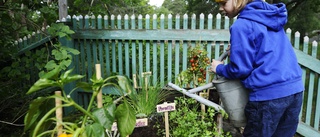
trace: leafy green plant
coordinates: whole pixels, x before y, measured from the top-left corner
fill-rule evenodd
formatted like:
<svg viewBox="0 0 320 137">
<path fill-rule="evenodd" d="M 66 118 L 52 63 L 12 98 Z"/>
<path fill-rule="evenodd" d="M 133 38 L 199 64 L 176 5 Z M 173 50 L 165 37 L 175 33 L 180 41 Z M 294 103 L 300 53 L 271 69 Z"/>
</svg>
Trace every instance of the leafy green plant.
<svg viewBox="0 0 320 137">
<path fill-rule="evenodd" d="M 54 95 L 46 97 L 40 97 L 36 99 L 31 103 L 29 111 L 25 118 L 25 130 L 31 130 L 32 136 L 44 136 L 48 134 L 54 134 L 57 130 L 56 128 L 50 129 L 42 129 L 47 127 L 42 125 L 49 121 L 55 123 L 61 123 L 64 127 L 64 132 L 71 134 L 76 137 L 81 136 L 105 136 L 105 129 L 111 130 L 112 122 L 117 121 L 118 128 L 121 136 L 125 136 L 131 134 L 133 130 L 135 123 L 135 115 L 134 110 L 129 104 L 126 98 L 122 98 L 124 101 L 116 106 L 117 102 L 116 101 L 109 105 L 102 108 L 92 108 L 95 99 L 99 91 L 105 86 L 111 85 L 117 88 L 122 92 L 122 96 L 124 96 L 131 93 L 132 89 L 128 79 L 126 77 L 117 75 L 118 76 L 112 76 L 105 79 L 100 79 L 92 78 L 91 81 L 93 83 L 88 83 L 82 82 L 77 86 L 84 89 L 92 91 L 92 97 L 88 106 L 86 110 L 76 103 L 70 96 L 71 92 L 67 96 L 63 88 L 65 84 L 81 79 L 84 76 L 80 75 L 71 75 L 72 69 L 63 73 L 58 77 L 56 77 L 58 73 L 53 75 L 51 73 L 47 73 L 32 86 L 26 94 L 30 94 L 47 87 L 58 87 L 62 90 L 63 96 L 58 96 Z M 51 115 L 55 112 L 55 110 L 61 107 L 70 107 L 70 105 L 74 107 L 82 113 L 83 113 L 84 117 L 81 122 L 82 123 L 77 123 L 70 121 L 63 122 L 56 119 Z M 46 102 L 53 98 L 57 98 L 62 100 L 63 104 L 59 106 L 55 106 L 46 112 L 41 112 L 43 111 L 40 106 Z M 109 81 L 116 79 L 118 83 L 109 82 Z M 90 118 L 91 122 L 87 122 Z M 42 116 L 39 114 L 45 114 Z"/>
<path fill-rule="evenodd" d="M 175 99 L 176 106 L 176 110 L 169 113 L 169 115 L 170 135 L 174 137 L 186 136 L 191 137 L 213 137 L 211 136 L 220 137 L 231 137 L 230 133 L 223 133 L 223 130 L 220 134 L 216 126 L 216 123 L 214 122 L 215 116 L 218 112 L 216 112 L 213 107 L 212 109 L 211 107 L 207 108 L 206 112 L 201 112 L 199 106 L 200 108 L 200 104 L 195 100 L 191 98 L 181 97 L 179 97 Z M 165 133 L 162 129 L 158 129 L 159 133 Z"/>
<path fill-rule="evenodd" d="M 121 137 L 126 136 L 132 133 L 135 125 L 135 112 L 125 97 L 130 95 L 133 90 L 127 77 L 118 75 L 97 79 L 94 75 L 90 82 L 79 82 L 76 87 L 67 92 L 65 89 L 66 84 L 77 81 L 83 78 L 83 75 L 73 74 L 73 69 L 69 69 L 72 62 L 72 54 L 77 55 L 80 51 L 63 46 L 60 42 L 56 44 L 52 44 L 52 60 L 48 61 L 43 70 L 39 74 L 40 77 L 28 91 L 27 94 L 32 94 L 41 91 L 46 88 L 55 87 L 62 91 L 62 96 L 55 95 L 40 97 L 33 100 L 30 106 L 24 121 L 25 125 L 24 131 L 34 137 L 37 136 L 54 136 L 58 129 L 51 124 L 60 123 L 64 127 L 62 136 L 69 134 L 73 135 L 74 137 L 87 136 L 106 136 L 106 130 L 111 130 L 112 124 L 116 121 Z M 94 101 L 101 89 L 107 86 L 111 86 L 117 88 L 121 94 L 120 98 L 101 108 L 94 107 Z M 58 108 L 66 108 L 69 107 L 73 107 L 79 111 L 82 118 L 80 122 L 75 120 L 63 121 L 56 119 L 53 114 Z M 86 91 L 93 92 L 87 109 L 85 109 L 74 101 L 71 97 L 72 94 L 78 87 Z M 54 24 L 48 31 L 53 37 L 66 38 L 70 38 L 69 35 L 74 33 L 69 27 L 63 24 Z M 54 99 L 59 99 L 63 102 L 62 105 L 54 106 L 48 104 L 53 104 Z"/>
<path fill-rule="evenodd" d="M 162 87 L 160 83 L 158 83 L 152 86 L 148 86 L 151 85 L 149 81 L 145 81 L 145 79 L 143 79 L 141 83 L 141 87 L 140 87 L 136 89 L 137 95 L 132 98 L 131 97 L 131 102 L 136 110 L 137 116 L 138 117 L 147 117 L 151 115 L 156 112 L 156 106 L 160 103 L 164 101 L 165 101 L 168 96 L 172 95 L 172 92 L 170 92 L 166 90 Z"/>
</svg>

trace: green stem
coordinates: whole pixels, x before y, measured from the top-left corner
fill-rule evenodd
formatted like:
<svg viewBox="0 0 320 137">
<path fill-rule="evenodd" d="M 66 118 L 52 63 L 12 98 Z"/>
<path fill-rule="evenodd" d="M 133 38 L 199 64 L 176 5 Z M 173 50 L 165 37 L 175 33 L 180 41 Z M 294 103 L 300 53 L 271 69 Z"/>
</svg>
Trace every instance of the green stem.
<svg viewBox="0 0 320 137">
<path fill-rule="evenodd" d="M 97 96 L 98 92 L 96 91 L 94 91 L 89 104 L 86 112 L 90 111 L 91 108 L 96 96 Z M 88 118 L 88 115 L 85 115 L 83 122 L 81 127 L 84 127 L 86 122 Z M 89 116 L 93 118 L 95 117 L 92 117 L 91 113 Z M 83 109 L 82 106 L 81 108 Z"/>
<path fill-rule="evenodd" d="M 71 104 L 68 104 L 64 105 L 56 106 L 56 107 L 52 109 L 43 116 L 36 126 L 32 136 L 35 137 L 36 137 L 36 135 L 39 129 L 44 122 L 50 115 L 56 111 L 56 109 L 63 107 L 71 106 Z"/>
<path fill-rule="evenodd" d="M 89 112 L 89 108 L 88 110 L 83 109 L 83 107 L 82 107 L 76 103 L 72 100 L 73 101 L 65 101 L 71 103 L 74 107 L 82 112 L 86 115 L 93 118 L 93 114 L 92 116 Z"/>
</svg>

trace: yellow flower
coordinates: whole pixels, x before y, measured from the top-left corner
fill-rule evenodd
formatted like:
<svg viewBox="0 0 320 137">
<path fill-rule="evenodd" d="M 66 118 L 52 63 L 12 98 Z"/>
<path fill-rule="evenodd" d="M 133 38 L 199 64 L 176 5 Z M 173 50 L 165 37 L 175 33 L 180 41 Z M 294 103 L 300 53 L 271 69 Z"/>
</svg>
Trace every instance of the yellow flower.
<svg viewBox="0 0 320 137">
<path fill-rule="evenodd" d="M 63 133 L 58 136 L 59 137 L 72 137 L 74 135 L 70 134 Z"/>
</svg>

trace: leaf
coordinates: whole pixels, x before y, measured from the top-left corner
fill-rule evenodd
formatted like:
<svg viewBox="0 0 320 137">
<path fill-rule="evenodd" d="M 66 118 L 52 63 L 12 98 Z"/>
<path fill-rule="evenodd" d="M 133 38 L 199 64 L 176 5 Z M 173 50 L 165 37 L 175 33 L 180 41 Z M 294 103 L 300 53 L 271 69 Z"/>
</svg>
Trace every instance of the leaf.
<svg viewBox="0 0 320 137">
<path fill-rule="evenodd" d="M 89 137 L 105 137 L 105 132 L 103 126 L 102 126 L 98 123 L 94 123 L 91 125 L 87 125 L 85 128 L 86 135 Z"/>
<path fill-rule="evenodd" d="M 92 84 L 90 84 L 86 82 L 79 82 L 75 85 L 78 87 L 86 91 L 92 91 Z"/>
<path fill-rule="evenodd" d="M 133 89 L 130 83 L 129 79 L 123 76 L 119 76 L 121 75 L 117 76 L 118 79 L 118 83 L 120 87 L 122 90 L 123 91 L 129 94 L 133 91 Z"/>
<path fill-rule="evenodd" d="M 42 89 L 49 87 L 59 86 L 56 81 L 47 79 L 46 78 L 42 78 L 37 81 L 36 82 L 28 91 L 26 94 L 30 94 L 39 90 Z"/>
<path fill-rule="evenodd" d="M 93 114 L 93 115 L 97 121 L 99 123 L 105 128 L 110 130 L 114 121 L 115 117 L 114 119 L 114 114 L 112 113 L 114 113 L 116 108 L 114 104 L 110 104 L 112 105 L 109 105 L 107 109 L 105 108 L 100 108 L 94 111 Z"/>
<path fill-rule="evenodd" d="M 116 110 L 115 115 L 117 122 L 117 128 L 119 129 L 120 135 L 121 137 L 125 137 L 133 132 L 135 125 L 136 121 L 135 112 L 133 108 L 126 102 L 123 102 L 125 103 L 119 105 Z"/>
<path fill-rule="evenodd" d="M 61 80 L 66 79 L 69 75 L 70 74 L 71 74 L 74 69 L 74 68 L 68 70 L 67 71 L 62 74 L 61 74 L 60 78 Z"/>
<path fill-rule="evenodd" d="M 57 75 L 61 70 L 57 67 L 47 73 L 44 73 L 44 76 L 43 74 L 41 78 L 47 79 L 51 79 L 55 76 L 57 76 Z"/>
<path fill-rule="evenodd" d="M 81 54 L 80 53 L 78 50 L 71 48 L 63 46 L 61 48 L 65 49 L 66 51 L 70 52 L 75 55 Z"/>
<path fill-rule="evenodd" d="M 24 125 L 25 123 L 24 131 L 26 131 L 35 126 L 35 125 L 39 120 L 48 110 L 52 108 L 54 101 L 47 97 L 41 97 L 34 99 L 30 104 L 29 109 L 24 119 Z"/>
<path fill-rule="evenodd" d="M 66 77 L 68 78 L 62 79 L 62 81 L 64 85 L 71 82 L 81 79 L 85 76 L 82 75 L 74 75 L 70 76 Z"/>
<path fill-rule="evenodd" d="M 57 67 L 58 66 L 55 62 L 54 60 L 50 60 L 45 66 L 46 69 L 51 70 Z"/>
</svg>

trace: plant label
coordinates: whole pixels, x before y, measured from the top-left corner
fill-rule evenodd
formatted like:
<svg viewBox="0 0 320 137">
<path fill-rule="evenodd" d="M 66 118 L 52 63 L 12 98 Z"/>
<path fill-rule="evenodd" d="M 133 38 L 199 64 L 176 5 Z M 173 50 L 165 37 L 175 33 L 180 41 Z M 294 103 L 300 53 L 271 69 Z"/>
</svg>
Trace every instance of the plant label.
<svg viewBox="0 0 320 137">
<path fill-rule="evenodd" d="M 143 118 L 141 119 L 137 119 L 136 121 L 135 128 L 139 127 L 143 127 L 148 126 L 148 119 L 147 118 Z M 111 128 L 111 131 L 113 131 L 117 130 L 117 124 L 118 123 L 114 122 Z"/>
<path fill-rule="evenodd" d="M 162 112 L 173 111 L 175 110 L 175 103 L 166 103 L 158 105 L 157 106 L 157 111 L 158 113 Z"/>
</svg>

